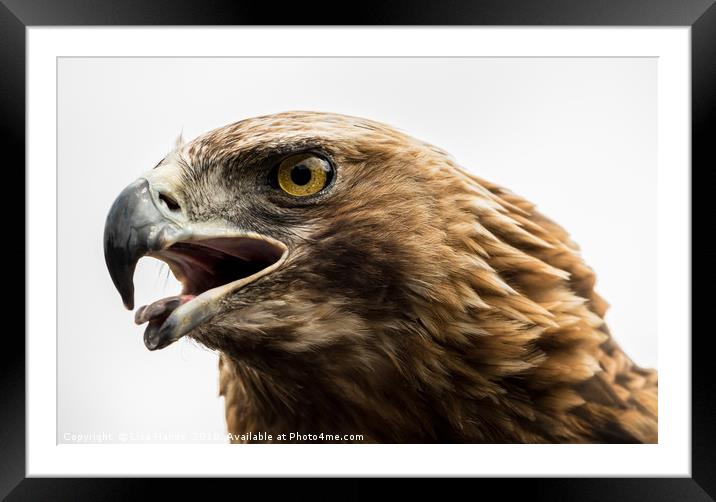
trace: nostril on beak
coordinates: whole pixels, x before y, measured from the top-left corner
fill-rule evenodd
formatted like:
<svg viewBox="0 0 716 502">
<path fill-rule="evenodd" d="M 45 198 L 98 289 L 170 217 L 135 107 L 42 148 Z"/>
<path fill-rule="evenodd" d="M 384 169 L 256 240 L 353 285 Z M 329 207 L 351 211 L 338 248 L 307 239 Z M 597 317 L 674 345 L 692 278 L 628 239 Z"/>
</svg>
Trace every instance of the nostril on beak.
<svg viewBox="0 0 716 502">
<path fill-rule="evenodd" d="M 171 196 L 165 193 L 159 193 L 158 196 L 159 200 L 172 212 L 179 211 L 180 207 L 179 203 Z"/>
</svg>

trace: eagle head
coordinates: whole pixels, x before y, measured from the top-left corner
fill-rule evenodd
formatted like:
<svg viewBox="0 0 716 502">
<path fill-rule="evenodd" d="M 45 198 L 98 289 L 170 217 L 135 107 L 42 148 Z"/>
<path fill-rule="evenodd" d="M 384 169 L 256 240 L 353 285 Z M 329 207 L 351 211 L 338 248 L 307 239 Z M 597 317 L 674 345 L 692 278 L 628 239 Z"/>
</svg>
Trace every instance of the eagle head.
<svg viewBox="0 0 716 502">
<path fill-rule="evenodd" d="M 133 273 L 138 260 L 146 255 L 166 262 L 183 287 L 179 294 L 137 309 L 135 322 L 147 325 L 143 341 L 150 350 L 160 349 L 185 336 L 221 353 L 221 388 L 226 400 L 229 429 L 309 430 L 323 428 L 360 433 L 373 440 L 528 441 L 593 440 L 607 436 L 591 432 L 577 411 L 597 400 L 602 407 L 628 406 L 632 390 L 622 381 L 623 393 L 604 391 L 594 379 L 637 370 L 611 340 L 603 320 L 606 304 L 593 290 L 594 277 L 565 232 L 517 195 L 464 172 L 446 152 L 385 125 L 365 119 L 326 113 L 290 112 L 244 120 L 210 132 L 178 147 L 120 194 L 112 206 L 105 225 L 104 246 L 108 270 L 127 308 L 133 309 Z M 595 412 L 617 438 L 626 427 L 600 409 Z M 630 427 L 630 437 L 647 437 L 651 424 L 645 418 Z"/>
</svg>

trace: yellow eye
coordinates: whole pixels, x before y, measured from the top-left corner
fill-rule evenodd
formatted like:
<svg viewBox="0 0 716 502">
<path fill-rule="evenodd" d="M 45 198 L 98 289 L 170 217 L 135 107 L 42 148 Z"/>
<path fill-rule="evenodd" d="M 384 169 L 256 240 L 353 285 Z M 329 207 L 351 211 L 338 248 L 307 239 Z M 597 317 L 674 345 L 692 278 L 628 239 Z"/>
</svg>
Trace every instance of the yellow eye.
<svg viewBox="0 0 716 502">
<path fill-rule="evenodd" d="M 330 181 L 332 173 L 330 164 L 326 160 L 311 154 L 299 154 L 287 158 L 280 163 L 277 174 L 278 182 L 279 187 L 285 192 L 291 195 L 300 197 L 313 195 L 325 188 Z"/>
</svg>

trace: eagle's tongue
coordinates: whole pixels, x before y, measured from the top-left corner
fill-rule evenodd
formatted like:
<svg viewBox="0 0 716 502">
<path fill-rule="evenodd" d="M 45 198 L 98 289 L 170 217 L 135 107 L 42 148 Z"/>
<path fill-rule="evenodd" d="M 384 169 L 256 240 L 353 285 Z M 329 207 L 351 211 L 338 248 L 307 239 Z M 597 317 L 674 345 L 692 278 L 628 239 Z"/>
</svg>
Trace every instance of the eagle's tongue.
<svg viewBox="0 0 716 502">
<path fill-rule="evenodd" d="M 164 322 L 175 309 L 195 298 L 195 295 L 180 295 L 162 299 L 138 309 L 135 315 L 135 323 L 139 325 L 148 322 L 149 324 L 145 330 L 144 337 L 145 344 L 153 350 L 157 347 L 156 343 L 150 341 L 155 337 L 155 333 L 159 330 Z"/>
<path fill-rule="evenodd" d="M 135 323 L 139 325 L 148 322 L 151 324 L 157 324 L 157 329 L 175 309 L 193 299 L 195 295 L 179 295 L 161 299 L 151 304 L 139 308 L 135 314 Z"/>
</svg>

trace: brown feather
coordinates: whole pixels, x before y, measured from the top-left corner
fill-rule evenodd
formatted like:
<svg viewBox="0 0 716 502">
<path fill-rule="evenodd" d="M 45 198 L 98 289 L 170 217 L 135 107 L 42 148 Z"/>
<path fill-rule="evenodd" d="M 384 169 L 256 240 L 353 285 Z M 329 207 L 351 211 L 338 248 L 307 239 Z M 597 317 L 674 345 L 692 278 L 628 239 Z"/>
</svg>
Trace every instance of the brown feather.
<svg viewBox="0 0 716 502">
<path fill-rule="evenodd" d="M 507 190 L 463 171 L 447 153 L 381 124 L 353 117 L 305 112 L 292 112 L 242 121 L 204 135 L 182 148 L 197 201 L 202 187 L 211 187 L 219 171 L 211 166 L 247 165 L 265 152 L 314 147 L 330 153 L 339 169 L 333 192 L 317 205 L 302 210 L 301 222 L 291 233 L 290 254 L 285 266 L 254 284 L 221 315 L 193 336 L 221 353 L 220 390 L 225 399 L 228 430 L 237 435 L 250 432 L 363 434 L 366 442 L 491 442 L 512 443 L 657 442 L 657 375 L 634 364 L 614 342 L 603 320 L 608 304 L 594 291 L 595 277 L 564 229 L 535 210 L 534 205 Z M 195 217 L 209 217 L 221 199 L 207 194 Z"/>
</svg>

